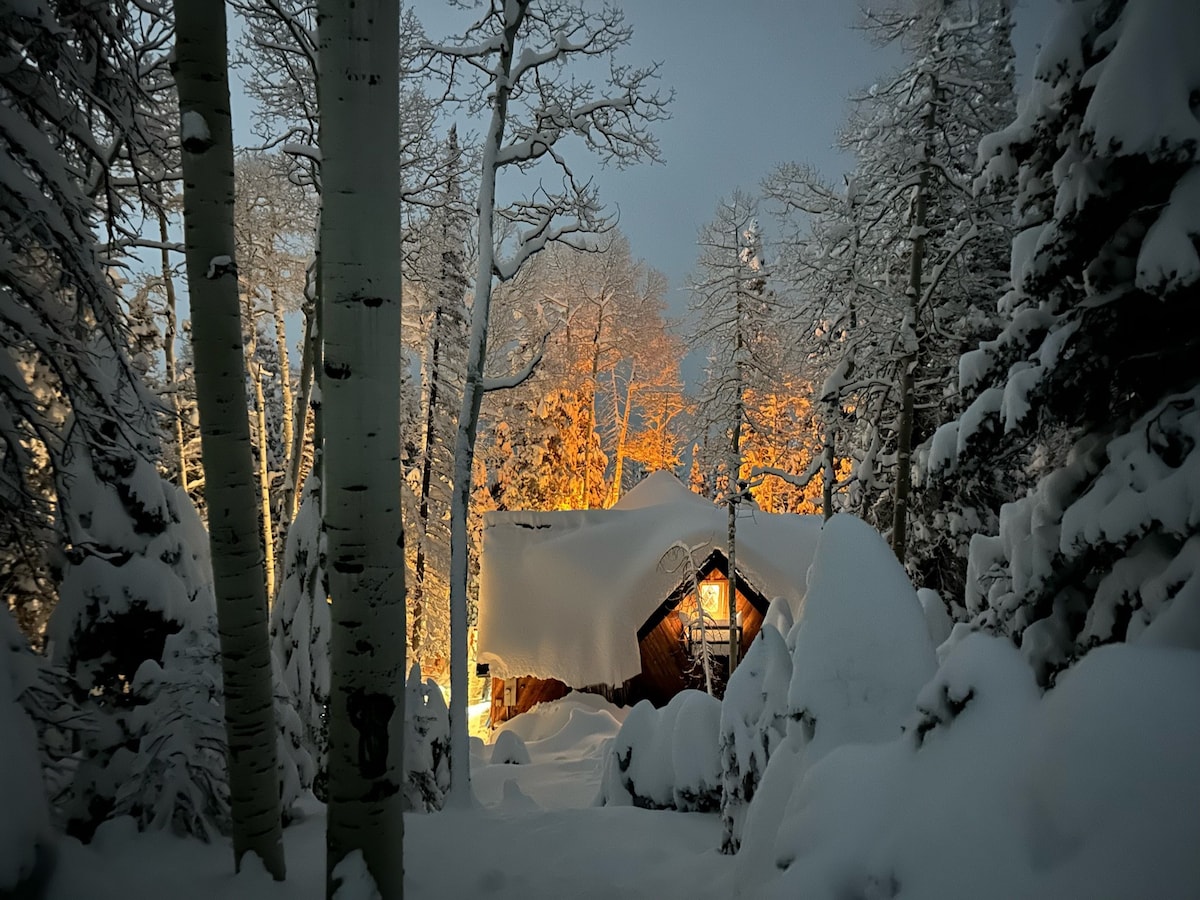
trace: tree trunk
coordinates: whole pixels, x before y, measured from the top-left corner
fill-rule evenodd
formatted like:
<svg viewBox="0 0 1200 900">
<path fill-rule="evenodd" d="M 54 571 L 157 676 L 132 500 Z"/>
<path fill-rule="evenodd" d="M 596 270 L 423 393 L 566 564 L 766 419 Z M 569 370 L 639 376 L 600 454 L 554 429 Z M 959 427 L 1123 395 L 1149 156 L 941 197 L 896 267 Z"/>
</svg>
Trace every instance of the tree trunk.
<svg viewBox="0 0 1200 900">
<path fill-rule="evenodd" d="M 897 467 L 892 526 L 892 548 L 900 562 L 904 564 L 907 547 L 907 515 L 911 489 L 912 439 L 915 410 L 915 372 L 919 363 L 918 318 L 922 287 L 928 195 L 932 164 L 929 153 L 935 125 L 936 107 L 935 102 L 938 86 L 936 77 L 931 76 L 931 85 L 924 118 L 925 141 L 922 147 L 913 210 L 909 282 L 906 292 L 907 308 L 901 336 L 906 344 L 905 353 L 899 364 L 901 404 L 897 441 Z"/>
<path fill-rule="evenodd" d="M 258 441 L 258 483 L 261 523 L 261 533 L 264 552 L 264 566 L 266 581 L 266 598 L 269 606 L 274 603 L 276 582 L 273 518 L 271 504 L 269 462 L 268 458 L 269 448 L 264 390 L 262 386 L 263 368 L 252 358 L 257 341 L 252 341 L 249 350 L 250 360 L 248 368 L 254 391 L 256 426 Z"/>
<path fill-rule="evenodd" d="M 729 611 L 729 658 L 728 673 L 731 678 L 737 664 L 740 647 L 737 624 L 736 595 L 736 538 L 737 506 L 740 500 L 741 487 L 739 481 L 741 460 L 740 439 L 741 426 L 745 417 L 742 351 L 744 347 L 742 324 L 744 320 L 743 295 L 739 289 L 737 300 L 737 322 L 734 353 L 734 413 L 730 438 L 728 465 L 727 540 L 728 579 L 727 588 Z"/>
<path fill-rule="evenodd" d="M 284 462 L 285 467 L 290 470 L 290 454 L 295 444 L 295 404 L 290 375 L 290 361 L 284 313 L 278 291 L 272 290 L 271 300 L 276 339 L 276 345 L 279 358 L 279 371 L 282 410 L 281 414 L 282 440 L 284 451 L 288 456 Z M 282 512 L 284 527 L 291 521 L 294 511 L 285 503 Z M 303 430 L 303 421 L 299 425 Z"/>
<path fill-rule="evenodd" d="M 307 421 L 311 404 L 314 421 L 314 470 L 321 442 L 317 429 L 317 417 L 319 402 L 313 403 L 312 397 L 314 385 L 318 383 L 321 364 L 320 305 L 320 254 L 319 240 L 310 265 L 304 306 L 305 328 L 303 336 L 299 392 L 294 412 L 295 422 L 289 447 L 284 489 L 284 515 L 289 523 L 296 515 L 299 504 L 303 462 L 303 453 Z"/>
<path fill-rule="evenodd" d="M 834 421 L 839 404 L 829 404 L 827 415 L 827 422 L 824 432 L 823 455 L 822 506 L 823 517 L 827 522 L 832 516 L 832 502 L 834 485 L 836 477 L 836 467 Z"/>
<path fill-rule="evenodd" d="M 285 877 L 275 751 L 276 739 L 263 562 L 258 542 L 253 467 L 245 394 L 240 307 L 234 252 L 234 165 L 227 68 L 224 4 L 202 0 L 179 0 L 175 6 L 177 40 L 173 67 L 181 109 L 186 261 L 192 310 L 195 368 L 213 571 L 221 643 L 235 868 L 247 852 L 254 852 L 277 881 Z"/>
<path fill-rule="evenodd" d="M 161 207 L 158 211 L 162 274 L 165 298 L 166 327 L 164 338 L 164 361 L 178 465 L 178 483 L 185 494 L 189 491 L 187 468 L 187 460 L 184 430 L 178 394 L 176 353 L 175 348 L 177 337 L 177 301 L 167 245 L 168 237 L 167 217 Z M 161 190 L 158 202 L 163 203 Z"/>
<path fill-rule="evenodd" d="M 425 599 L 427 595 L 425 588 L 428 530 L 433 463 L 433 444 L 435 440 L 436 406 L 439 401 L 440 358 L 443 309 L 442 303 L 444 299 L 439 291 L 438 305 L 434 312 L 428 380 L 429 384 L 425 416 L 418 518 L 420 532 L 415 554 L 413 595 L 412 599 L 413 619 L 410 630 L 410 641 L 414 657 L 420 659 L 419 653 L 421 646 Z"/>
<path fill-rule="evenodd" d="M 398 4 L 377 0 L 346 4 L 337 0 L 322 0 L 318 3 L 323 203 L 320 241 L 323 315 L 324 521 L 327 535 L 332 618 L 328 780 L 327 891 L 331 899 L 340 884 L 333 870 L 350 854 L 359 850 L 383 900 L 403 897 L 402 814 L 405 673 L 405 563 L 401 517 L 401 455 L 400 406 L 401 354 Z"/>
<path fill-rule="evenodd" d="M 627 384 L 624 409 L 620 410 L 618 381 L 615 369 L 612 374 L 614 423 L 616 427 L 615 457 L 613 481 L 609 494 L 607 506 L 612 507 L 621 498 L 624 473 L 624 467 L 630 422 L 630 418 L 634 397 L 634 380 L 636 373 L 636 362 L 631 367 Z"/>
<path fill-rule="evenodd" d="M 506 23 L 503 31 L 492 116 L 482 150 L 481 179 L 476 209 L 478 214 L 478 266 L 473 299 L 464 392 L 454 447 L 455 472 L 451 508 L 451 554 L 450 577 L 451 646 L 450 757 L 451 785 L 446 805 L 457 809 L 467 808 L 471 802 L 467 713 L 468 676 L 467 671 L 468 642 L 467 627 L 468 543 L 467 529 L 473 461 L 479 413 L 484 391 L 484 373 L 495 248 L 493 229 L 498 153 L 503 140 L 510 87 L 508 82 L 516 36 L 528 5 L 528 0 L 517 0 L 506 5 Z"/>
</svg>

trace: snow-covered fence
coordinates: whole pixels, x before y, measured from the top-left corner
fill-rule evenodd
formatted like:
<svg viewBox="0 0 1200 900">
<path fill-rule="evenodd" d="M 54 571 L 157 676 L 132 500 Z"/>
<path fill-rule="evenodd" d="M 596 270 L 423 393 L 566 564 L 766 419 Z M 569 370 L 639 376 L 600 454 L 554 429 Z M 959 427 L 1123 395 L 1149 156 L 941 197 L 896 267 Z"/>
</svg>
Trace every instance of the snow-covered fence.
<svg viewBox="0 0 1200 900">
<path fill-rule="evenodd" d="M 721 766 L 718 744 L 721 710 L 721 702 L 703 692 L 686 690 L 676 695 L 662 710 L 657 710 L 647 701 L 642 701 L 631 710 L 605 757 L 598 805 L 631 805 L 652 809 L 674 809 L 684 811 L 715 811 L 721 804 Z"/>
</svg>

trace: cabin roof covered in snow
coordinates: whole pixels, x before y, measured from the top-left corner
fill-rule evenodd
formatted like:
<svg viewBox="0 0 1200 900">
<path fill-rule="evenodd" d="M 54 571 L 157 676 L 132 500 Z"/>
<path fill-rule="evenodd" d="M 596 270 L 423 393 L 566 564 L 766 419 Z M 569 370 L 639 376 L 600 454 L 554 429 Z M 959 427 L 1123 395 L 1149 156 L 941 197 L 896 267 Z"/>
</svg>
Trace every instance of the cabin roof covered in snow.
<svg viewBox="0 0 1200 900">
<path fill-rule="evenodd" d="M 477 662 L 489 664 L 496 677 L 532 676 L 557 679 L 575 687 L 596 684 L 620 684 L 640 673 L 637 630 L 689 574 L 664 554 L 679 541 L 691 547 L 697 565 L 715 549 L 724 551 L 727 537 L 727 510 L 691 492 L 672 473 L 660 472 L 649 476 L 609 510 L 492 512 L 484 515 L 477 650 Z M 739 574 L 768 598 L 783 597 L 798 611 L 821 523 L 821 517 L 769 514 L 747 506 L 738 517 L 737 563 Z"/>
</svg>

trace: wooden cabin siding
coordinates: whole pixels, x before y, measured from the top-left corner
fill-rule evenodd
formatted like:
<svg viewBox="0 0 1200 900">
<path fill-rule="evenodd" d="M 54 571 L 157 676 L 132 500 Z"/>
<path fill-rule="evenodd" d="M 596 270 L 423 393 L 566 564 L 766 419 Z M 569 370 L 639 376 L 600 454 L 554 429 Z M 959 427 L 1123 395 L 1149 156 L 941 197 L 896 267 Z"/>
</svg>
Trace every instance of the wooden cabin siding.
<svg viewBox="0 0 1200 900">
<path fill-rule="evenodd" d="M 661 707 L 688 685 L 685 674 L 689 664 L 683 637 L 683 627 L 677 615 L 668 614 L 652 629 L 639 639 L 639 644 L 642 672 L 628 682 L 627 700 L 631 705 L 648 698 L 655 707 Z"/>
<path fill-rule="evenodd" d="M 516 679 L 516 705 L 505 705 L 504 688 L 504 679 L 492 678 L 491 721 L 493 727 L 531 709 L 539 703 L 560 699 L 570 693 L 571 688 L 563 682 L 553 679 L 540 679 L 532 677 L 521 677 Z"/>
</svg>

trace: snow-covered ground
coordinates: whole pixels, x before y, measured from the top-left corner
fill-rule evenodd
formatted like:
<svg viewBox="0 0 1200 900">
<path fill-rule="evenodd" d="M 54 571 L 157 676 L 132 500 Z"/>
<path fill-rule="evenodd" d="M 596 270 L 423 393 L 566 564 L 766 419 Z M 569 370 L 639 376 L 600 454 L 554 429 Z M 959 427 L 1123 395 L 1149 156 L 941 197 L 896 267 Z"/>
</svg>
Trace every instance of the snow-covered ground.
<svg viewBox="0 0 1200 900">
<path fill-rule="evenodd" d="M 627 713 L 589 695 L 573 695 L 517 718 L 504 729 L 519 736 L 530 756 L 529 765 L 490 764 L 493 745 L 476 744 L 472 760 L 478 809 L 406 815 L 404 850 L 407 894 L 414 898 L 613 898 L 730 897 L 733 861 L 718 854 L 721 828 L 717 815 L 591 806 L 599 790 L 603 749 Z M 137 834 L 127 819 L 104 826 L 89 847 L 67 840 L 61 841 L 58 871 L 47 900 L 319 900 L 324 897 L 324 818 L 319 811 L 310 819 L 285 831 L 289 879 L 279 885 L 252 862 L 240 876 L 233 876 L 229 844 L 206 845 L 157 833 Z"/>
</svg>

